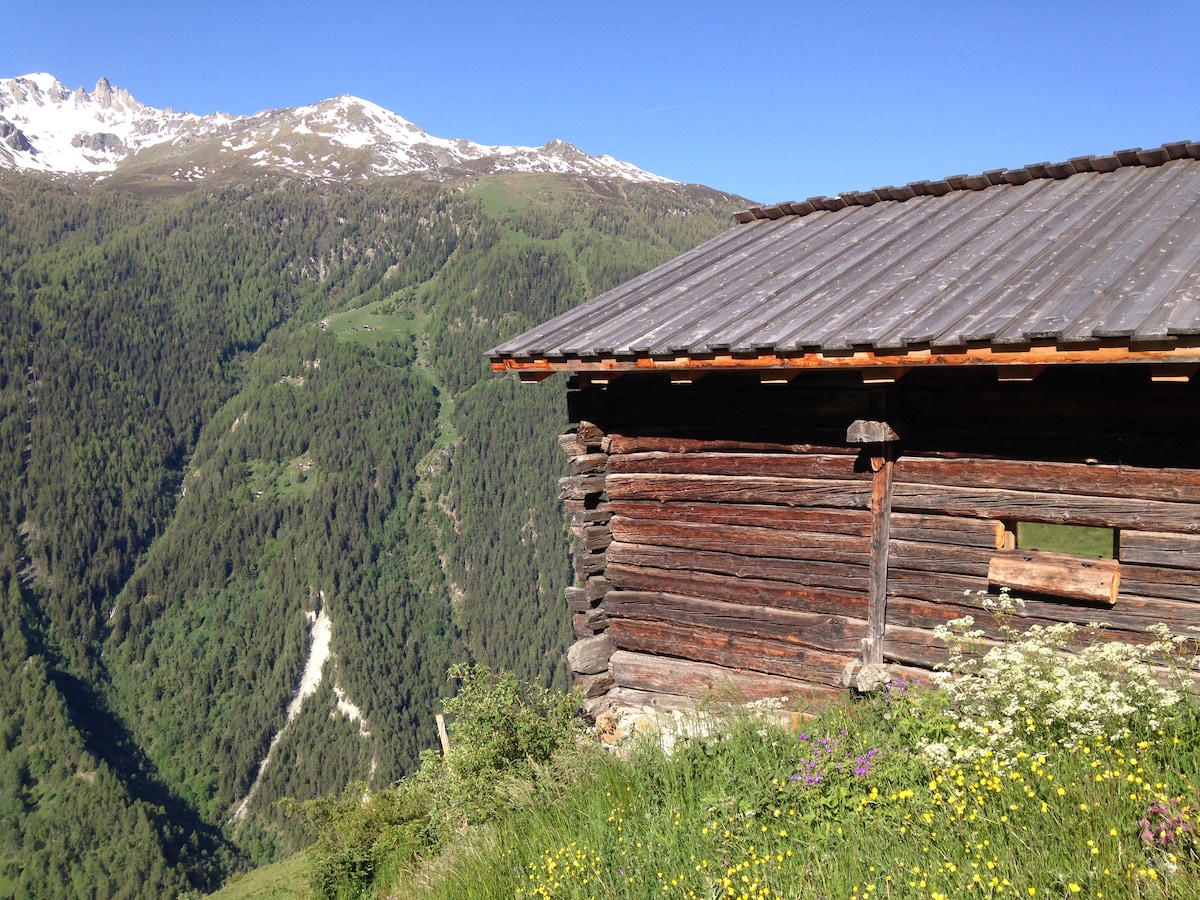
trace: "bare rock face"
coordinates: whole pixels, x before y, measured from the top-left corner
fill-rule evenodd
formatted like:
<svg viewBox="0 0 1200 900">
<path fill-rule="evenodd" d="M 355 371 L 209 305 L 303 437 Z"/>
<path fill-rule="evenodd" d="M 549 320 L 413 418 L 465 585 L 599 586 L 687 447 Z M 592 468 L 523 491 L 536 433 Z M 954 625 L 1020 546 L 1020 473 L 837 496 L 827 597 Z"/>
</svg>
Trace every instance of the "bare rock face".
<svg viewBox="0 0 1200 900">
<path fill-rule="evenodd" d="M 27 137 L 19 128 L 0 118 L 0 138 L 6 146 L 17 152 L 24 153 L 31 152 L 33 148 Z"/>
<path fill-rule="evenodd" d="M 128 148 L 118 135 L 110 133 L 97 133 L 95 134 L 77 134 L 72 140 L 72 146 L 88 149 L 99 152 L 118 153 L 126 152 Z"/>
</svg>

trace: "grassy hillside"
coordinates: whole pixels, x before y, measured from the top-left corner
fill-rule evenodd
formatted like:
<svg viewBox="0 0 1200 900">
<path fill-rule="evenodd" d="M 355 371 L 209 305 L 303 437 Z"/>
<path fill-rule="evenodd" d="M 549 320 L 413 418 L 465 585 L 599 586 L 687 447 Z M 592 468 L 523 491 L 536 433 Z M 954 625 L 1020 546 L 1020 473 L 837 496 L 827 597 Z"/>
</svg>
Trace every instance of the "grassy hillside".
<svg viewBox="0 0 1200 900">
<path fill-rule="evenodd" d="M 523 389 L 488 372 L 481 352 L 496 342 L 726 228 L 738 201 L 696 187 L 619 185 L 534 175 L 438 186 L 412 180 L 331 186 L 275 178 L 166 192 L 135 184 L 91 187 L 68 180 L 0 172 L 0 597 L 5 605 L 0 621 L 0 896 L 74 896 L 84 884 L 115 895 L 154 896 L 213 886 L 238 866 L 289 851 L 301 839 L 273 802 L 337 792 L 354 780 L 382 787 L 414 768 L 420 750 L 433 744 L 432 715 L 451 662 L 480 661 L 545 685 L 565 683 L 559 658 L 571 634 L 561 592 L 569 577 L 568 544 L 554 489 L 563 468 L 553 437 L 566 426 L 562 384 Z M 327 625 L 330 655 L 310 696 L 287 718 L 318 624 Z M 275 739 L 270 762 L 238 817 Z"/>
</svg>

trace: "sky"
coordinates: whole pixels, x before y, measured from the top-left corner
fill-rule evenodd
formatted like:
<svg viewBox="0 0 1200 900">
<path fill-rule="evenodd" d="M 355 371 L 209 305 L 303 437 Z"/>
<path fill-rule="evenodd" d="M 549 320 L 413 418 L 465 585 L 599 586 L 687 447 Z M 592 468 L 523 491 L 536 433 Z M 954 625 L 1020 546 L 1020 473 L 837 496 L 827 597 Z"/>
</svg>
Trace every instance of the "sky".
<svg viewBox="0 0 1200 900">
<path fill-rule="evenodd" d="M 384 106 L 438 137 L 530 146 L 561 138 L 592 154 L 608 154 L 674 180 L 708 185 L 764 204 L 784 201 L 1200 138 L 1200 1 L 890 2 L 740 0 L 541 2 L 384 2 L 111 0 L 107 2 L 0 0 L 0 78 L 49 71 L 68 87 L 92 88 L 101 76 L 147 105 L 197 113 L 248 114 L 351 94 Z"/>
</svg>

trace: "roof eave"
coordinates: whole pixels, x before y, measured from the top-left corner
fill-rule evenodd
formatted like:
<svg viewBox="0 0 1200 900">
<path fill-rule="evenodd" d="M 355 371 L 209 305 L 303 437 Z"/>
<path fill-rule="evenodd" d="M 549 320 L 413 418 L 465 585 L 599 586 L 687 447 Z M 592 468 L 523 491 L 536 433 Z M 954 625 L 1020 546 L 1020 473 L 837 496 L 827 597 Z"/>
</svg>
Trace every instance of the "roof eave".
<svg viewBox="0 0 1200 900">
<path fill-rule="evenodd" d="M 697 374 L 713 372 L 785 370 L 797 373 L 808 370 L 894 370 L 905 371 L 929 367 L 991 366 L 1016 368 L 1036 366 L 1121 364 L 1200 365 L 1200 336 L 1163 342 L 1132 344 L 1125 342 L 1099 341 L 1085 345 L 1049 343 L 999 347 L 990 345 L 954 348 L 910 348 L 899 350 L 814 350 L 791 353 L 654 355 L 578 357 L 492 357 L 491 367 L 496 372 L 513 371 L 525 381 L 537 381 L 559 371 L 574 374 L 676 373 L 686 371 Z"/>
</svg>

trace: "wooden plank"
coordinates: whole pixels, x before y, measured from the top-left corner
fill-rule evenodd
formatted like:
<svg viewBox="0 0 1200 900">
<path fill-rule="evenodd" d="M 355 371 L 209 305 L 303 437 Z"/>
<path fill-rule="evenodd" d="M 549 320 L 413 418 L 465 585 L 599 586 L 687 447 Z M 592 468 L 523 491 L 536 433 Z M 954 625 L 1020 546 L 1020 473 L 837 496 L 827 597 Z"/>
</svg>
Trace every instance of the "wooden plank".
<svg viewBox="0 0 1200 900">
<path fill-rule="evenodd" d="M 1200 471 L 1194 469 L 1137 467 L 1118 465 L 1097 465 L 970 458 L 950 459 L 946 458 L 904 457 L 897 461 L 896 480 L 913 484 L 948 485 L 975 488 L 990 488 L 1144 500 L 1200 503 Z"/>
<path fill-rule="evenodd" d="M 1014 550 L 997 552 L 989 561 L 988 578 L 991 585 L 1010 587 L 1014 593 L 1028 592 L 1112 605 L 1116 603 L 1121 577 L 1121 565 L 1114 560 L 1090 559 L 1050 552 Z"/>
<path fill-rule="evenodd" d="M 864 510 L 774 506 L 765 504 L 739 504 L 692 502 L 665 502 L 654 500 L 613 500 L 609 504 L 613 513 L 631 519 L 738 525 L 756 525 L 794 531 L 809 531 L 866 537 L 870 535 L 870 513 Z M 952 520 L 947 517 L 935 517 L 953 521 L 966 521 L 960 519 Z M 994 523 L 989 521 L 987 527 L 994 527 Z"/>
<path fill-rule="evenodd" d="M 771 674 L 731 669 L 708 663 L 664 658 L 652 655 L 619 650 L 614 653 L 610 662 L 613 680 L 622 688 L 657 693 L 677 693 L 701 700 L 737 703 L 775 697 L 793 700 L 812 696 L 813 685 L 799 680 Z M 822 688 L 821 695 L 828 696 Z"/>
<path fill-rule="evenodd" d="M 824 534 L 814 531 L 802 532 L 755 526 L 659 521 L 614 516 L 610 523 L 613 539 L 626 543 L 723 552 L 733 547 L 746 556 L 835 561 L 866 566 L 870 560 L 870 544 L 867 538 L 837 534 Z"/>
<path fill-rule="evenodd" d="M 998 549 L 1000 537 L 1004 530 L 1003 524 L 995 520 L 957 516 L 904 513 L 893 513 L 890 526 L 891 539 L 905 541 L 950 544 L 991 550 Z"/>
<path fill-rule="evenodd" d="M 654 452 L 611 456 L 609 460 L 608 471 L 613 474 L 653 474 L 743 476 L 754 476 L 766 478 L 848 479 L 870 480 L 870 473 L 855 471 L 855 457 L 844 455 L 816 454 L 724 453 L 672 453 Z"/>
<path fill-rule="evenodd" d="M 698 501 L 736 503 L 761 503 L 796 506 L 868 509 L 870 501 L 870 481 L 766 478 L 700 475 L 631 474 L 619 475 L 611 474 L 607 476 L 606 490 L 610 499 L 677 501 Z"/>
<path fill-rule="evenodd" d="M 787 677 L 817 684 L 840 687 L 843 667 L 855 656 L 808 649 L 759 638 L 730 634 L 721 630 L 659 622 L 620 619 L 614 621 L 607 635 L 618 649 L 709 663 L 733 669 L 742 669 Z"/>
<path fill-rule="evenodd" d="M 1200 536 L 1195 536 L 1145 531 L 1126 530 L 1119 532 L 1119 559 L 1124 562 L 1200 570 Z"/>
<path fill-rule="evenodd" d="M 697 625 L 753 636 L 767 637 L 787 643 L 831 651 L 857 653 L 867 629 L 864 620 L 844 616 L 806 612 L 766 606 L 755 606 L 650 591 L 614 591 L 605 601 L 604 609 L 612 619 L 664 620 L 682 624 Z"/>
<path fill-rule="evenodd" d="M 894 490 L 894 506 L 899 511 L 934 512 L 1001 519 L 1136 529 L 1193 534 L 1200 534 L 1200 505 L 1149 500 L 1142 501 L 1094 496 L 1073 496 L 1044 492 L 902 483 L 897 481 Z"/>
<path fill-rule="evenodd" d="M 734 553 L 705 551 L 614 542 L 606 551 L 608 563 L 692 572 L 703 572 L 737 577 L 785 582 L 789 584 L 831 587 L 868 587 L 869 573 L 867 567 L 814 561 L 752 557 Z M 621 586 L 611 572 L 606 572 L 611 582 Z"/>
</svg>

